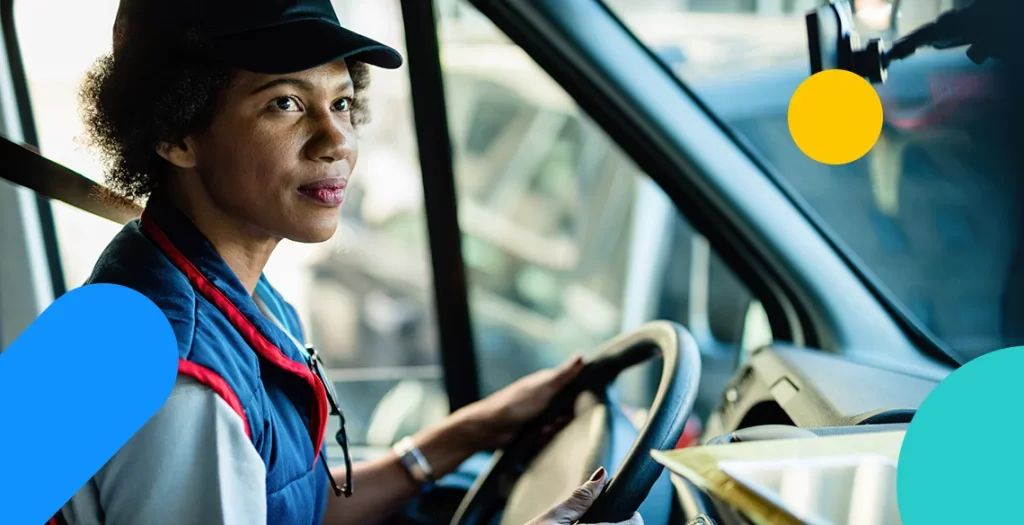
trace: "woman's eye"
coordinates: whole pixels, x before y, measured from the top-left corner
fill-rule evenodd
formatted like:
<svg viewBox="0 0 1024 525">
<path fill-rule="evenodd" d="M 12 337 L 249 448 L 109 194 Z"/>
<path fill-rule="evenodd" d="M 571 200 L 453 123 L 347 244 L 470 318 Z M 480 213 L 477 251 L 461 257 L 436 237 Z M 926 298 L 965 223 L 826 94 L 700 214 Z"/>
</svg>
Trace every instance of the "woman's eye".
<svg viewBox="0 0 1024 525">
<path fill-rule="evenodd" d="M 297 105 L 295 101 L 290 97 L 277 97 L 270 103 L 274 108 L 283 111 L 293 111 L 297 110 Z"/>
<path fill-rule="evenodd" d="M 334 109 L 337 111 L 349 111 L 351 108 L 352 102 L 350 98 L 342 98 L 334 103 Z"/>
</svg>

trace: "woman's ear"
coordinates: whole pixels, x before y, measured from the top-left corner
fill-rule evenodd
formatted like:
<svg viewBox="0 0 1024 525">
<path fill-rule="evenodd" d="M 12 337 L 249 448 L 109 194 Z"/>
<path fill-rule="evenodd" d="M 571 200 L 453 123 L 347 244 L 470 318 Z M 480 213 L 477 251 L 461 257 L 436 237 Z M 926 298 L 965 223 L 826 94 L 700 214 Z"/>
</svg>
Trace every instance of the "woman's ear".
<svg viewBox="0 0 1024 525">
<path fill-rule="evenodd" d="M 196 157 L 194 143 L 190 137 L 187 137 L 177 144 L 161 143 L 157 148 L 157 153 L 166 160 L 176 167 L 184 169 L 194 168 L 196 165 Z"/>
</svg>

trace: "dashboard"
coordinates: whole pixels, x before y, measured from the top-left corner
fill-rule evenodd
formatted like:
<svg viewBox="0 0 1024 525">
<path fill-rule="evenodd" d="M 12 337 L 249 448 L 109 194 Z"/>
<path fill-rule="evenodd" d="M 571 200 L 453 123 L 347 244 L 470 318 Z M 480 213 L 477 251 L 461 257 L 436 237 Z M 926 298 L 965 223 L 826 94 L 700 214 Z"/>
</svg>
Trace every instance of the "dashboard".
<svg viewBox="0 0 1024 525">
<path fill-rule="evenodd" d="M 897 371 L 887 370 L 849 361 L 840 356 L 810 349 L 772 345 L 754 352 L 728 383 L 716 408 L 710 416 L 706 425 L 705 440 L 744 429 L 766 425 L 787 425 L 829 433 L 838 432 L 837 427 L 855 427 L 869 425 L 908 424 L 920 404 L 938 383 L 937 379 L 920 377 Z M 850 433 L 869 429 L 850 429 Z"/>
<path fill-rule="evenodd" d="M 728 383 L 707 422 L 703 442 L 708 445 L 748 441 L 856 434 L 906 429 L 915 412 L 939 380 L 852 362 L 840 356 L 816 350 L 776 345 L 763 348 L 753 353 Z M 682 516 L 672 522 L 705 525 L 745 524 L 751 522 L 734 508 L 678 476 L 672 476 Z"/>
</svg>

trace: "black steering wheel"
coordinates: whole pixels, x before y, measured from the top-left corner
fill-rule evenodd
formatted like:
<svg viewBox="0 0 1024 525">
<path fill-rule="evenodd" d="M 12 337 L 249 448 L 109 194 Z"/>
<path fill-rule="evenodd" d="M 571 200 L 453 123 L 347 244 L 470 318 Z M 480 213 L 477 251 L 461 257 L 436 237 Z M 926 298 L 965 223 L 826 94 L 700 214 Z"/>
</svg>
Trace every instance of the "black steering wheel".
<svg viewBox="0 0 1024 525">
<path fill-rule="evenodd" d="M 700 382 L 701 364 L 699 349 L 689 331 L 675 323 L 658 320 L 621 335 L 604 344 L 575 380 L 554 398 L 550 406 L 537 418 L 526 425 L 507 447 L 496 452 L 488 469 L 482 473 L 461 503 L 452 520 L 451 525 L 474 525 L 489 523 L 502 510 L 502 523 L 521 525 L 564 499 L 585 481 L 598 466 L 605 466 L 613 478 L 579 523 L 619 522 L 629 519 L 644 503 L 655 484 L 661 478 L 671 494 L 671 489 L 663 475 L 663 467 L 651 458 L 649 451 L 674 448 L 692 411 Z M 624 370 L 659 356 L 663 364 L 660 382 L 645 425 L 637 431 L 616 404 L 610 392 L 610 385 Z M 541 443 L 538 437 L 543 427 L 566 415 L 572 415 L 572 421 L 548 443 Z"/>
</svg>

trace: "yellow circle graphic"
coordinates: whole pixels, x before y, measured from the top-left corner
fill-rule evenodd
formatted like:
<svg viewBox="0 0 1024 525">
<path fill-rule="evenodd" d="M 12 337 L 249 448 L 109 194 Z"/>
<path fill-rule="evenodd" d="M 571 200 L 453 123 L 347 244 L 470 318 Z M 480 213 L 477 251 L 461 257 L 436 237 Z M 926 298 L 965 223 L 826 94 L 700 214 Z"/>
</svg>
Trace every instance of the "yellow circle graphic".
<svg viewBox="0 0 1024 525">
<path fill-rule="evenodd" d="M 815 74 L 803 81 L 791 98 L 788 113 L 788 122 L 791 135 L 799 149 L 812 159 L 825 164 L 835 165 L 850 163 L 862 157 L 874 146 L 880 135 L 883 122 L 882 104 L 875 90 L 867 80 L 851 72 L 843 70 L 826 70 Z"/>
</svg>

